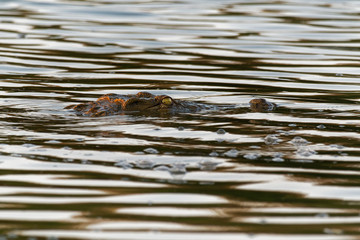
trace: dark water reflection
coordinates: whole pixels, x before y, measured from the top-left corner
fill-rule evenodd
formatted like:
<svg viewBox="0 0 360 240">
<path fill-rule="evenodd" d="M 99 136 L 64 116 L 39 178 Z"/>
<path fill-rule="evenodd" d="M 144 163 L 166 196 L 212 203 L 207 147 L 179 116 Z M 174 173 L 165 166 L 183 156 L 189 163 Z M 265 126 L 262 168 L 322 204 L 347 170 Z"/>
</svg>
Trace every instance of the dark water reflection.
<svg viewBox="0 0 360 240">
<path fill-rule="evenodd" d="M 360 5 L 358 1 L 344 0 L 230 1 L 187 1 L 15 0 L 5 0 L 0 7 L 0 105 L 0 229 L 1 239 L 105 239 L 277 239 L 359 239 L 360 212 L 359 131 L 359 51 Z M 112 92 L 122 94 L 133 93 L 145 91 L 208 104 L 237 105 L 238 109 L 180 114 L 172 116 L 121 115 L 113 117 L 93 118 L 78 117 L 63 108 L 67 105 L 96 99 L 102 94 Z M 263 97 L 278 104 L 280 108 L 274 112 L 265 113 L 250 112 L 248 102 L 252 97 Z"/>
</svg>

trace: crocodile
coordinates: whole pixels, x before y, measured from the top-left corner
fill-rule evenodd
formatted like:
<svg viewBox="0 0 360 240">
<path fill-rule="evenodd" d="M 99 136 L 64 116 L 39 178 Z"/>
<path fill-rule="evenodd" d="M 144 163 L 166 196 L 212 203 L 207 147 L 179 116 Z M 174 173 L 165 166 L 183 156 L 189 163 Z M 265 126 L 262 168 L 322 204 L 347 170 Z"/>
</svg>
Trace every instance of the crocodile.
<svg viewBox="0 0 360 240">
<path fill-rule="evenodd" d="M 78 116 L 97 117 L 117 115 L 129 112 L 137 112 L 149 114 L 176 113 L 198 112 L 204 110 L 214 110 L 219 109 L 215 106 L 189 101 L 173 99 L 173 98 L 167 95 L 154 95 L 148 92 L 140 92 L 136 94 L 127 95 L 113 94 L 115 93 L 106 94 L 100 97 L 95 101 L 88 102 L 75 105 L 70 105 L 64 108 L 67 109 L 73 109 Z M 276 108 L 276 104 L 267 101 L 261 98 L 257 98 L 250 101 L 250 107 L 251 111 L 260 112 L 272 111 Z M 235 106 L 231 106 L 232 110 Z"/>
</svg>

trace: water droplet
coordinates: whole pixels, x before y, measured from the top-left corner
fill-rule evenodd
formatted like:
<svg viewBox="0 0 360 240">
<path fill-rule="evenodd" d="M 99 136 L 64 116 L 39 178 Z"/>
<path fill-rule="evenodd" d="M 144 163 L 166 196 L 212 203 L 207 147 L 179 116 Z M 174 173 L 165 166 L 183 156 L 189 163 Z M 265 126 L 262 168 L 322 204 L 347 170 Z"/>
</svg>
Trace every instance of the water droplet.
<svg viewBox="0 0 360 240">
<path fill-rule="evenodd" d="M 224 153 L 225 156 L 230 157 L 237 157 L 238 156 L 240 152 L 239 151 L 235 149 L 232 149 Z"/>
<path fill-rule="evenodd" d="M 209 156 L 214 157 L 218 157 L 219 155 L 219 153 L 215 151 L 212 151 L 209 155 Z"/>
<path fill-rule="evenodd" d="M 297 149 L 296 154 L 297 154 L 304 157 L 308 157 L 317 153 L 317 152 L 306 146 L 301 146 Z"/>
<path fill-rule="evenodd" d="M 182 126 L 179 126 L 178 129 L 178 131 L 184 131 L 186 129 Z"/>
<path fill-rule="evenodd" d="M 153 169 L 153 170 L 158 171 L 168 171 L 169 173 L 170 169 L 168 166 L 160 165 L 162 166 L 159 166 Z"/>
<path fill-rule="evenodd" d="M 182 163 L 174 163 L 170 169 L 169 170 L 170 174 L 173 176 L 181 176 L 185 175 L 187 171 L 186 168 L 186 164 Z"/>
<path fill-rule="evenodd" d="M 160 152 L 154 148 L 147 148 L 143 150 L 145 153 L 153 154 L 157 154 Z"/>
<path fill-rule="evenodd" d="M 226 131 L 223 129 L 218 129 L 216 133 L 220 135 L 226 134 Z"/>
<path fill-rule="evenodd" d="M 250 160 L 254 160 L 258 159 L 261 155 L 257 153 L 248 153 L 242 156 L 245 157 L 243 158 Z"/>
<path fill-rule="evenodd" d="M 18 39 L 19 38 L 21 39 L 26 38 L 26 34 L 24 33 L 19 33 L 18 35 Z"/>
<path fill-rule="evenodd" d="M 299 136 L 294 137 L 291 141 L 288 142 L 296 146 L 303 146 L 309 144 L 309 143 L 310 142 L 305 139 Z"/>
<path fill-rule="evenodd" d="M 145 159 L 140 159 L 142 160 L 138 160 L 136 163 L 136 166 L 143 169 L 152 169 L 154 167 L 155 163 L 151 160 Z"/>
<path fill-rule="evenodd" d="M 325 129 L 327 127 L 325 125 L 321 124 L 316 127 L 319 129 Z"/>
<path fill-rule="evenodd" d="M 272 161 L 275 162 L 284 162 L 285 160 L 283 159 L 283 155 L 285 154 L 278 152 L 274 153 L 273 156 Z"/>
<path fill-rule="evenodd" d="M 133 165 L 126 160 L 121 160 L 117 161 L 114 165 L 114 166 L 123 168 L 124 169 L 128 169 L 133 168 Z"/>
<path fill-rule="evenodd" d="M 55 140 L 51 140 L 44 142 L 46 143 L 53 144 L 57 144 L 61 143 L 61 141 Z"/>
<path fill-rule="evenodd" d="M 344 146 L 336 144 L 331 144 L 330 147 L 332 148 L 343 149 L 344 147 Z"/>
<path fill-rule="evenodd" d="M 37 146 L 38 145 L 30 144 L 24 144 L 21 146 L 28 148 L 32 148 Z"/>
<path fill-rule="evenodd" d="M 216 169 L 218 164 L 219 164 L 219 163 L 209 160 L 204 160 L 200 162 L 200 169 L 204 171 L 211 171 Z"/>
<path fill-rule="evenodd" d="M 279 139 L 276 135 L 272 134 L 268 134 L 270 135 L 267 135 L 264 139 L 265 144 L 269 145 L 273 145 L 278 144 Z"/>
</svg>

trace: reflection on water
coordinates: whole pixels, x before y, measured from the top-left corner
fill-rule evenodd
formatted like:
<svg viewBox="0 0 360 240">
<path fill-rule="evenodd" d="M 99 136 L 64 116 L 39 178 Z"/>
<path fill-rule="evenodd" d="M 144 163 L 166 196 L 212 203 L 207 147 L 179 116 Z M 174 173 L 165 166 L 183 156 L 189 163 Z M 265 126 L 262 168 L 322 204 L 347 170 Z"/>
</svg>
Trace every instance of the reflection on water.
<svg viewBox="0 0 360 240">
<path fill-rule="evenodd" d="M 359 112 L 360 90 L 358 66 L 358 47 L 360 2 L 350 0 L 318 0 L 307 2 L 298 0 L 270 1 L 225 0 L 221 1 L 149 1 L 5 0 L 0 7 L 0 106 L 0 239 L 152 239 L 309 239 L 358 239 L 360 234 Z M 133 114 L 99 118 L 78 117 L 73 112 L 63 109 L 66 105 L 94 100 L 104 93 L 133 94 L 140 91 L 147 91 L 211 105 L 236 105 L 235 109 L 222 109 L 164 116 Z M 280 105 L 274 112 L 251 112 L 248 103 L 253 97 L 261 97 Z"/>
</svg>

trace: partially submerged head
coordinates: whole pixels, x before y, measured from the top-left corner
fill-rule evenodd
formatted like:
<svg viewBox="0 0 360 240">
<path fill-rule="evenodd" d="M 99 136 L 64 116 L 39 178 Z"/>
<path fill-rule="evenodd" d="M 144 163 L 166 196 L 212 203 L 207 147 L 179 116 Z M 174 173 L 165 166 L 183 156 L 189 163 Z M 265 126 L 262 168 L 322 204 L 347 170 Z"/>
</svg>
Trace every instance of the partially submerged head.
<svg viewBox="0 0 360 240">
<path fill-rule="evenodd" d="M 66 107 L 66 108 L 75 110 L 78 115 L 94 117 L 114 115 L 120 114 L 126 111 L 133 112 L 138 112 L 150 114 L 159 112 L 163 113 L 169 110 L 176 109 L 182 107 L 181 104 L 170 97 L 166 95 L 160 95 L 156 96 L 150 93 L 146 92 L 140 92 L 135 95 L 129 95 L 107 94 L 102 96 L 95 101 Z"/>
<path fill-rule="evenodd" d="M 131 111 L 158 111 L 163 110 L 170 109 L 177 103 L 172 98 L 166 95 L 161 95 L 155 96 L 151 94 L 147 93 L 140 92 L 135 96 L 128 99 L 122 103 L 122 110 Z"/>
<path fill-rule="evenodd" d="M 250 103 L 250 109 L 255 112 L 262 112 L 271 111 L 275 109 L 276 108 L 276 104 L 269 102 L 262 98 L 254 98 L 256 99 L 252 99 L 249 103 Z"/>
</svg>

